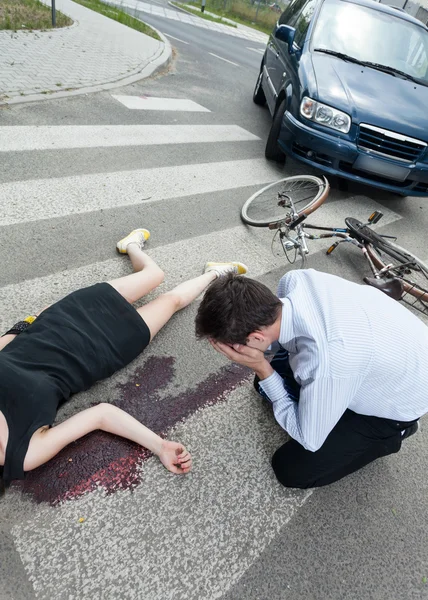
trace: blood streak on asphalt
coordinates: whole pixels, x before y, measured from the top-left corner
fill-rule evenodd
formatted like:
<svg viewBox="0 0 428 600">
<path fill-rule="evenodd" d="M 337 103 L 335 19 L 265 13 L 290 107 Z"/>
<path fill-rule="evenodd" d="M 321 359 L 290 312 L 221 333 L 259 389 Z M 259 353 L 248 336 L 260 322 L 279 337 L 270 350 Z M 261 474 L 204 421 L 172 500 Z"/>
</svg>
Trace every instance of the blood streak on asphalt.
<svg viewBox="0 0 428 600">
<path fill-rule="evenodd" d="M 140 463 L 152 455 L 149 451 L 134 443 L 103 432 L 96 432 L 86 436 L 70 445 L 50 461 L 41 467 L 28 473 L 24 481 L 12 484 L 28 494 L 38 503 L 45 502 L 54 505 L 64 500 L 75 498 L 98 487 L 103 487 L 107 493 L 113 493 L 118 490 L 132 489 L 140 483 L 141 477 Z M 125 410 L 147 426 L 163 436 L 167 435 L 168 430 L 194 413 L 198 409 L 224 401 L 228 393 L 249 377 L 249 370 L 237 365 L 231 365 L 224 367 L 217 373 L 210 376 L 195 387 L 182 392 L 176 396 L 170 395 L 160 398 L 160 393 L 174 379 L 174 357 L 150 357 L 142 367 L 136 370 L 131 380 L 117 386 L 118 397 L 113 403 Z"/>
</svg>

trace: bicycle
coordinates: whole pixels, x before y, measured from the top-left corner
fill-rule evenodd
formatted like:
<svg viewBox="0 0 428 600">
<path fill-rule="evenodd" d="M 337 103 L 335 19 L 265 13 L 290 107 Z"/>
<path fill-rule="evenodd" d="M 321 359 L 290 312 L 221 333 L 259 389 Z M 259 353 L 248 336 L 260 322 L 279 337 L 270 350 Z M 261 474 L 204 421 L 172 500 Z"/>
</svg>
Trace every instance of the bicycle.
<svg viewBox="0 0 428 600">
<path fill-rule="evenodd" d="M 356 246 L 362 251 L 370 266 L 372 276 L 363 278 L 365 283 L 379 289 L 395 300 L 401 300 L 428 316 L 428 266 L 412 253 L 394 243 L 397 237 L 377 234 L 369 227 L 379 222 L 383 215 L 380 211 L 372 212 L 366 224 L 350 216 L 345 219 L 346 227 L 338 228 L 318 226 L 306 222 L 307 217 L 319 208 L 328 196 L 330 188 L 328 180 L 309 175 L 299 175 L 282 179 L 266 186 L 254 194 L 246 201 L 241 210 L 241 218 L 245 224 L 255 227 L 265 227 L 276 231 L 272 245 L 277 237 L 287 258 L 292 265 L 300 254 L 303 267 L 309 252 L 307 241 L 339 237 L 327 250 L 325 254 L 330 255 L 342 243 L 350 243 Z M 307 233 L 308 229 L 326 232 L 319 234 Z"/>
</svg>

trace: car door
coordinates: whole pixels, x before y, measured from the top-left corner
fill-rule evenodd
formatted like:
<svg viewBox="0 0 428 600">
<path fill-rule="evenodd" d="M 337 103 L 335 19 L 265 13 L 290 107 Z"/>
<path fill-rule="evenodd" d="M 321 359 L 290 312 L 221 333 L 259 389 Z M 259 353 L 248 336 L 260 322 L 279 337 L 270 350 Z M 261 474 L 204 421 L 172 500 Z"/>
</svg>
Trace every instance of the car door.
<svg viewBox="0 0 428 600">
<path fill-rule="evenodd" d="M 276 38 L 273 31 L 270 37 L 267 46 L 264 64 L 264 76 L 266 84 L 263 86 L 270 111 L 273 113 L 276 105 L 276 101 L 279 91 L 279 87 L 283 70 L 279 59 L 280 53 L 288 50 L 287 45 Z M 291 24 L 295 22 L 307 0 L 293 0 L 282 14 L 277 25 L 286 24 Z"/>
<path fill-rule="evenodd" d="M 278 92 L 283 88 L 287 88 L 291 85 L 291 97 L 297 96 L 300 102 L 300 89 L 301 87 L 299 73 L 299 66 L 302 53 L 312 18 L 319 3 L 319 0 L 305 0 L 305 3 L 297 17 L 292 20 L 292 25 L 295 29 L 295 34 L 291 50 L 286 43 L 282 42 L 281 51 L 277 59 L 278 63 L 278 67 L 276 72 L 279 76 L 274 85 Z"/>
</svg>

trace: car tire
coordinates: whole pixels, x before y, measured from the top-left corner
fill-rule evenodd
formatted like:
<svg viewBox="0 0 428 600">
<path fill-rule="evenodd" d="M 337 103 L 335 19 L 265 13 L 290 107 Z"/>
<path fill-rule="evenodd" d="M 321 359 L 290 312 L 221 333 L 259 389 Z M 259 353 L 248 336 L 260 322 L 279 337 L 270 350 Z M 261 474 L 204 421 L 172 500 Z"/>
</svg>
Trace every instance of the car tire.
<svg viewBox="0 0 428 600">
<path fill-rule="evenodd" d="M 262 65 L 255 87 L 253 95 L 253 102 L 256 104 L 260 106 L 264 106 L 266 102 L 266 97 L 262 87 L 263 75 L 263 67 Z"/>
<path fill-rule="evenodd" d="M 279 105 L 274 115 L 270 131 L 268 137 L 265 150 L 265 156 L 268 160 L 272 160 L 281 163 L 285 163 L 285 155 L 278 144 L 278 140 L 281 128 L 283 118 L 286 108 L 286 100 L 284 99 Z"/>
</svg>

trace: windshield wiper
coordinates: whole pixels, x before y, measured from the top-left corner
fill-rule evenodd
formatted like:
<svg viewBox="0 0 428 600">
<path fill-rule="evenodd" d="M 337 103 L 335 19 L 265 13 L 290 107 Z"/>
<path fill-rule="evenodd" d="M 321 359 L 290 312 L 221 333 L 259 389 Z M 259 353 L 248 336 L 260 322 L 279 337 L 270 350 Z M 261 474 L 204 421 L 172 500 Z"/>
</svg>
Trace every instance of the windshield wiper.
<svg viewBox="0 0 428 600">
<path fill-rule="evenodd" d="M 423 81 L 406 73 L 405 72 L 386 65 L 375 63 L 368 61 L 364 61 L 348 55 L 344 53 L 334 51 L 322 48 L 315 48 L 314 51 L 328 54 L 349 62 L 372 68 L 395 76 L 400 76 L 406 79 L 414 82 L 419 84 L 426 85 Z"/>
<path fill-rule="evenodd" d="M 339 58 L 345 61 L 352 62 L 358 64 L 363 64 L 363 61 L 360 60 L 356 58 L 343 53 L 327 49 L 321 48 L 315 48 L 314 51 L 316 52 L 325 53 Z"/>
<path fill-rule="evenodd" d="M 374 63 L 367 61 L 360 63 L 363 65 L 372 68 L 394 75 L 400 76 L 404 78 L 412 81 L 416 83 L 423 83 L 419 79 L 405 72 L 390 66 Z"/>
</svg>

